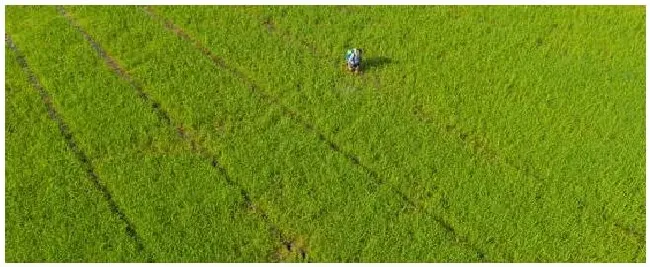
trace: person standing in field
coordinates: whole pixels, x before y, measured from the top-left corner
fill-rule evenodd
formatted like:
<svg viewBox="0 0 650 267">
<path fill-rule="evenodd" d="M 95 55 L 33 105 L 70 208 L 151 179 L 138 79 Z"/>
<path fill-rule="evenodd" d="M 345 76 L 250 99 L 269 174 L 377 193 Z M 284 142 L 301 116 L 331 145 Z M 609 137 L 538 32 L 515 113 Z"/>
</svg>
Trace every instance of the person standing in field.
<svg viewBox="0 0 650 267">
<path fill-rule="evenodd" d="M 346 58 L 348 70 L 356 73 L 360 72 L 361 67 L 362 55 L 363 52 L 362 49 L 353 48 L 348 50 L 345 57 Z"/>
</svg>

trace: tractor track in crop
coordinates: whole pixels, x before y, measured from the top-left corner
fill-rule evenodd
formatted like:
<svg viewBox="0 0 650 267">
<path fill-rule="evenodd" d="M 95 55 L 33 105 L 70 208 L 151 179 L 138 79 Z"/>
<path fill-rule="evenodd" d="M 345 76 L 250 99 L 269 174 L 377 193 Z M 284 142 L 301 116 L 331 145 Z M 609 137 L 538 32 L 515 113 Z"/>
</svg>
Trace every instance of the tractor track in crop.
<svg viewBox="0 0 650 267">
<path fill-rule="evenodd" d="M 165 28 L 174 33 L 191 44 L 214 63 L 218 67 L 230 73 L 244 82 L 252 92 L 257 94 L 270 104 L 280 107 L 283 113 L 291 119 L 303 126 L 306 130 L 315 134 L 319 140 L 326 144 L 332 151 L 342 155 L 355 165 L 359 167 L 379 185 L 386 185 L 405 202 L 415 210 L 424 210 L 424 207 L 410 198 L 404 193 L 392 184 L 387 182 L 379 176 L 377 172 L 363 164 L 355 154 L 344 150 L 338 145 L 326 136 L 310 122 L 304 119 L 296 112 L 282 103 L 279 99 L 263 91 L 257 83 L 240 70 L 227 64 L 225 60 L 213 53 L 197 39 L 194 38 L 181 28 L 170 20 L 159 15 L 148 5 L 142 8 L 153 20 L 161 22 Z M 431 214 L 436 222 L 448 233 L 452 236 L 454 243 L 467 248 L 476 253 L 476 257 L 479 261 L 484 262 L 488 261 L 484 252 L 479 248 L 473 244 L 465 237 L 461 236 L 449 222 L 440 216 Z M 263 23 L 267 29 L 273 30 L 274 26 L 272 22 L 268 22 Z"/>
<path fill-rule="evenodd" d="M 19 64 L 29 79 L 34 89 L 38 92 L 51 120 L 53 120 L 57 125 L 61 134 L 64 138 L 68 147 L 75 155 L 85 171 L 87 175 L 97 191 L 101 193 L 108 205 L 111 212 L 117 216 L 125 225 L 125 232 L 128 237 L 132 239 L 136 246 L 137 251 L 146 255 L 146 262 L 152 263 L 154 260 L 152 254 L 148 253 L 144 243 L 136 230 L 135 226 L 114 200 L 113 196 L 107 186 L 101 180 L 95 171 L 90 160 L 87 155 L 78 145 L 69 127 L 57 111 L 52 101 L 51 97 L 42 85 L 29 66 L 26 60 L 9 35 L 5 34 L 5 40 L 7 45 L 16 56 Z"/>
<path fill-rule="evenodd" d="M 57 6 L 57 10 L 59 14 L 66 18 L 70 25 L 82 35 L 91 46 L 115 73 L 121 78 L 127 80 L 128 84 L 133 84 L 134 82 L 124 69 L 120 67 L 118 62 L 113 59 L 106 51 L 102 49 L 100 45 L 92 39 L 88 33 L 81 28 L 65 10 L 62 6 Z M 151 98 L 147 93 L 143 91 L 141 87 L 134 87 L 139 98 L 148 103 L 151 103 L 151 106 L 158 117 L 163 121 L 168 124 L 172 123 L 167 111 L 163 110 L 159 102 Z M 182 136 L 184 133 L 179 127 L 177 130 L 178 134 Z"/>
<path fill-rule="evenodd" d="M 273 223 L 265 211 L 253 203 L 249 193 L 243 187 L 230 177 L 226 168 L 218 161 L 217 157 L 210 152 L 204 147 L 181 125 L 175 125 L 171 118 L 158 101 L 145 92 L 142 85 L 131 77 L 129 73 L 113 58 L 79 25 L 75 21 L 65 10 L 62 6 L 57 6 L 58 12 L 68 20 L 69 24 L 81 34 L 97 53 L 115 73 L 119 77 L 127 81 L 130 86 L 135 90 L 142 101 L 149 104 L 161 121 L 165 123 L 168 127 L 173 127 L 181 138 L 189 143 L 193 152 L 208 160 L 211 166 L 223 176 L 227 184 L 233 189 L 239 192 L 241 197 L 249 212 L 259 216 L 269 229 L 274 236 L 278 238 L 283 249 L 298 255 L 301 260 L 307 260 L 308 252 L 303 247 L 295 245 L 295 238 L 289 237 L 282 231 L 280 227 Z"/>
</svg>

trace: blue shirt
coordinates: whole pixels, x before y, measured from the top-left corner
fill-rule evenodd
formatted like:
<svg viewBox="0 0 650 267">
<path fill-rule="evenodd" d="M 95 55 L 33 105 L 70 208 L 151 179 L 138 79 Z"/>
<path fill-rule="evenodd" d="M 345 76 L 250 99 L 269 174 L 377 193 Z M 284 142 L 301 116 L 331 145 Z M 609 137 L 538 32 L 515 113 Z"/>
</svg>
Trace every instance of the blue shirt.
<svg viewBox="0 0 650 267">
<path fill-rule="evenodd" d="M 358 53 L 354 53 L 357 51 L 350 49 L 352 50 L 348 50 L 346 54 L 346 59 L 348 63 L 353 64 L 359 64 L 360 60 Z"/>
</svg>

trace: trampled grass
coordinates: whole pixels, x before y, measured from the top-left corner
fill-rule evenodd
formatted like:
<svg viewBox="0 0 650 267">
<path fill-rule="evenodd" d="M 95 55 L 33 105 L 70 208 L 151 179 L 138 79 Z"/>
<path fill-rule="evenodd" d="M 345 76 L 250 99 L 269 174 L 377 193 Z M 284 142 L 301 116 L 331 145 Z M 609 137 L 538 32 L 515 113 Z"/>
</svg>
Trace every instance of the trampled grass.
<svg viewBox="0 0 650 267">
<path fill-rule="evenodd" d="M 7 31 L 44 89 L 87 162 L 74 156 L 54 121 L 47 119 L 46 107 L 10 49 L 7 58 L 7 208 L 7 261 L 113 261 L 200 262 L 265 261 L 353 262 L 555 262 L 645 262 L 644 96 L 645 80 L 645 9 L 638 7 L 69 7 L 12 7 L 7 8 Z M 366 48 L 366 70 L 360 77 L 343 71 L 342 53 L 352 45 Z M 84 169 L 91 166 L 106 190 L 96 189 Z M 37 241 L 28 233 L 43 233 L 47 238 Z M 82 239 L 92 245 L 78 250 Z"/>
</svg>

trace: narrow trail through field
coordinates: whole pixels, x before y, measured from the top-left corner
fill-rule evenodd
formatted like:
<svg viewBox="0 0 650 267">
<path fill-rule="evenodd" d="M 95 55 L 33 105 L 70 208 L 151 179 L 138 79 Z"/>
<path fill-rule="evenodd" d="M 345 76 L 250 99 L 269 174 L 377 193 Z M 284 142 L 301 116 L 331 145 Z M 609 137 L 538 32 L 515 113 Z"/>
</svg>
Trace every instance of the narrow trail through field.
<svg viewBox="0 0 650 267">
<path fill-rule="evenodd" d="M 77 158 L 83 167 L 89 179 L 97 190 L 101 192 L 108 205 L 110 210 L 126 225 L 125 229 L 126 233 L 136 244 L 136 248 L 138 252 L 146 255 L 146 262 L 154 262 L 153 256 L 148 252 L 142 239 L 136 230 L 135 226 L 128 217 L 117 204 L 108 188 L 100 179 L 85 152 L 80 149 L 77 144 L 74 137 L 70 131 L 68 126 L 56 110 L 51 98 L 46 90 L 32 71 L 21 52 L 11 38 L 9 34 L 6 34 L 5 37 L 7 45 L 15 54 L 19 64 L 25 73 L 29 78 L 31 84 L 37 91 L 41 97 L 42 102 L 46 106 L 49 117 L 57 123 L 60 133 L 64 138 L 67 145 Z"/>
<path fill-rule="evenodd" d="M 390 190 L 416 210 L 425 210 L 422 205 L 414 201 L 408 196 L 392 184 L 387 182 L 375 171 L 360 161 L 358 156 L 351 152 L 341 149 L 339 145 L 329 138 L 312 123 L 308 121 L 295 111 L 285 105 L 277 98 L 265 92 L 255 81 L 240 70 L 227 64 L 224 59 L 216 55 L 211 51 L 197 39 L 191 36 L 184 30 L 170 20 L 156 13 L 152 8 L 148 7 L 143 7 L 143 11 L 149 15 L 152 19 L 159 21 L 170 31 L 189 42 L 213 62 L 217 67 L 227 71 L 247 84 L 250 90 L 259 95 L 270 104 L 280 107 L 284 115 L 290 118 L 297 123 L 303 126 L 306 131 L 311 132 L 316 135 L 319 140 L 328 145 L 331 151 L 342 155 L 355 165 L 359 167 L 379 185 L 384 185 L 389 186 Z M 468 238 L 459 234 L 453 226 L 445 219 L 441 216 L 436 214 L 431 214 L 439 225 L 454 237 L 453 243 L 466 247 L 475 252 L 479 261 L 485 262 L 489 261 L 487 255 L 478 247 L 468 240 Z"/>
<path fill-rule="evenodd" d="M 180 137 L 184 140 L 190 143 L 193 152 L 208 160 L 211 166 L 221 174 L 225 179 L 227 184 L 240 193 L 241 196 L 249 211 L 254 214 L 258 215 L 280 242 L 288 251 L 293 252 L 294 247 L 299 251 L 294 251 L 299 254 L 302 260 L 307 260 L 308 254 L 300 247 L 293 246 L 296 241 L 294 237 L 288 237 L 283 230 L 270 220 L 266 212 L 254 204 L 250 197 L 250 195 L 243 187 L 230 177 L 225 167 L 218 161 L 216 156 L 211 153 L 203 146 L 186 130 L 180 125 L 174 123 L 171 118 L 159 102 L 144 91 L 143 86 L 133 79 L 123 67 L 113 58 L 83 29 L 74 20 L 65 10 L 61 5 L 56 8 L 60 14 L 67 19 L 71 26 L 77 30 L 88 42 L 98 54 L 114 72 L 118 76 L 128 82 L 131 87 L 135 90 L 142 101 L 149 104 L 160 120 L 169 126 L 174 128 Z"/>
</svg>

